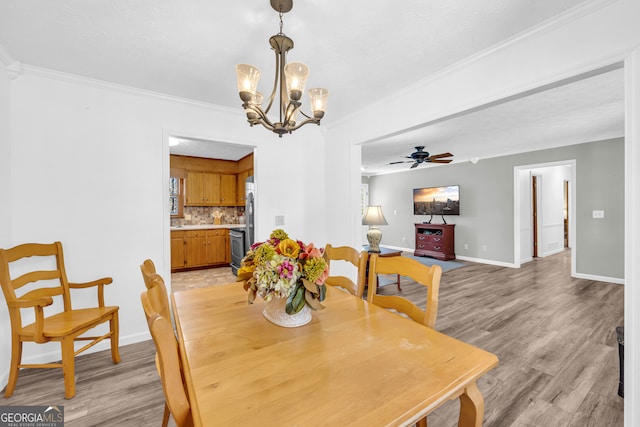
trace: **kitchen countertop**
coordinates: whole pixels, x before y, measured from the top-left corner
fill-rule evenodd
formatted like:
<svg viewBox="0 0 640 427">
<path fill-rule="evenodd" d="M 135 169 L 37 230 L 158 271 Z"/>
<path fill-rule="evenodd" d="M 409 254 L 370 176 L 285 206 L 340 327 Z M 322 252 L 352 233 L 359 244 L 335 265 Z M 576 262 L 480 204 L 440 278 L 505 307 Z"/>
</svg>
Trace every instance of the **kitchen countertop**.
<svg viewBox="0 0 640 427">
<path fill-rule="evenodd" d="M 224 229 L 241 228 L 245 228 L 247 224 L 222 224 L 218 225 L 212 224 L 200 224 L 196 225 L 192 225 L 172 226 L 170 228 L 171 231 L 190 230 L 216 229 Z"/>
</svg>

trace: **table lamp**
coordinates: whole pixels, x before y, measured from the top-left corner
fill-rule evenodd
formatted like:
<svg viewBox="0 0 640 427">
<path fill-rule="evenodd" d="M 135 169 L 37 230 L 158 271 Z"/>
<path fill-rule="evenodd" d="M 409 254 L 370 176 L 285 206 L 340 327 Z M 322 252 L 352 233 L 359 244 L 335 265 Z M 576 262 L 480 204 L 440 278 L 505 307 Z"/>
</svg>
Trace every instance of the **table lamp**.
<svg viewBox="0 0 640 427">
<path fill-rule="evenodd" d="M 369 243 L 369 252 L 380 253 L 379 245 L 383 234 L 377 226 L 382 225 L 388 225 L 386 220 L 379 205 L 367 207 L 361 224 L 370 226 L 370 229 L 367 234 L 367 239 Z"/>
</svg>

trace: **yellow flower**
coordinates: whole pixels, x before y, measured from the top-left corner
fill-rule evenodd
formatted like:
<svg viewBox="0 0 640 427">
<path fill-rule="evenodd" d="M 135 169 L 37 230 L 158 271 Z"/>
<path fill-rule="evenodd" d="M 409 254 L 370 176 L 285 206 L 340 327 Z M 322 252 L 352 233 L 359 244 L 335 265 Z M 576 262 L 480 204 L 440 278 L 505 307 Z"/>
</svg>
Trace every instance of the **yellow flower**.
<svg viewBox="0 0 640 427">
<path fill-rule="evenodd" d="M 300 247 L 297 242 L 291 239 L 283 239 L 278 245 L 278 250 L 282 255 L 290 258 L 297 259 L 300 251 Z"/>
<path fill-rule="evenodd" d="M 246 265 L 241 267 L 240 267 L 237 272 L 237 281 L 242 281 L 247 280 L 251 278 L 255 269 L 255 265 Z"/>
</svg>

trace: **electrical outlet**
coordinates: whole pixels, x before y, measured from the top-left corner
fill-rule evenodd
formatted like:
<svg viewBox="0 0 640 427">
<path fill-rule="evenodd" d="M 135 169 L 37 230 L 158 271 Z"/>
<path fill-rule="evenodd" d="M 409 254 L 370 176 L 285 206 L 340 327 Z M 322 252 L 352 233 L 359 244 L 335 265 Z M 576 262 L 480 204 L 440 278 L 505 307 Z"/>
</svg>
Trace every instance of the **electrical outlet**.
<svg viewBox="0 0 640 427">
<path fill-rule="evenodd" d="M 482 252 L 487 252 L 487 245 L 482 245 L 482 246 L 481 248 Z"/>
<path fill-rule="evenodd" d="M 406 243 L 407 240 L 406 237 L 402 237 L 402 242 L 405 243 Z"/>
<path fill-rule="evenodd" d="M 467 250 L 469 249 L 469 246 L 466 242 L 464 245 L 464 249 Z"/>
<path fill-rule="evenodd" d="M 592 218 L 597 219 L 603 219 L 604 217 L 604 210 L 593 210 L 592 213 Z"/>
<path fill-rule="evenodd" d="M 186 214 L 185 213 L 184 218 L 186 221 L 190 221 L 191 220 L 191 216 L 190 214 Z"/>
<path fill-rule="evenodd" d="M 284 216 L 280 215 L 276 216 L 275 217 L 275 225 L 278 226 L 283 226 L 284 224 Z"/>
</svg>

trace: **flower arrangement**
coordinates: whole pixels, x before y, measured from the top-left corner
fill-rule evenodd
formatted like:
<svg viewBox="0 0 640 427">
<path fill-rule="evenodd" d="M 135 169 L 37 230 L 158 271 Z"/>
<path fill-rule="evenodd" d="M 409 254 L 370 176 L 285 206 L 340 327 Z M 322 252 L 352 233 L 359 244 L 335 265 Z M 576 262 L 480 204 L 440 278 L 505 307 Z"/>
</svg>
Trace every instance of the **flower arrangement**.
<svg viewBox="0 0 640 427">
<path fill-rule="evenodd" d="M 291 315 L 299 312 L 307 304 L 313 311 L 325 308 L 319 303 L 325 299 L 326 292 L 325 281 L 329 273 L 329 267 L 323 256 L 324 250 L 314 247 L 313 243 L 306 245 L 301 241 L 291 239 L 284 230 L 276 229 L 271 234 L 269 240 L 254 244 L 243 259 L 237 273 L 238 281 L 244 281 L 244 289 L 248 291 L 248 302 L 253 303 L 257 294 L 266 301 L 270 301 L 274 298 L 287 298 L 285 311 Z"/>
</svg>

